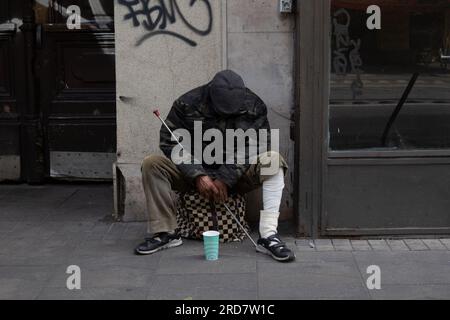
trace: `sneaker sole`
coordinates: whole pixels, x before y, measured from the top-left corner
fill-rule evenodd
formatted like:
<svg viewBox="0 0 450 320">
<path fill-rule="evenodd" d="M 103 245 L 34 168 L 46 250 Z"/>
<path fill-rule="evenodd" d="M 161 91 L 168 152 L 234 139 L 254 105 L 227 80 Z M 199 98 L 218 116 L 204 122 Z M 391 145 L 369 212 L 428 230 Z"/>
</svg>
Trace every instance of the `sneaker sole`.
<svg viewBox="0 0 450 320">
<path fill-rule="evenodd" d="M 150 255 L 164 250 L 181 246 L 183 243 L 184 242 L 180 239 L 176 240 L 174 240 L 170 242 L 165 245 L 153 250 L 149 251 L 142 251 L 136 250 L 136 253 L 140 255 Z"/>
<path fill-rule="evenodd" d="M 281 262 L 287 262 L 294 261 L 296 257 L 295 254 L 292 256 L 290 256 L 283 258 L 278 257 L 274 255 L 271 251 L 260 245 L 258 245 L 256 249 L 257 251 L 257 252 L 269 255 L 275 260 Z"/>
</svg>

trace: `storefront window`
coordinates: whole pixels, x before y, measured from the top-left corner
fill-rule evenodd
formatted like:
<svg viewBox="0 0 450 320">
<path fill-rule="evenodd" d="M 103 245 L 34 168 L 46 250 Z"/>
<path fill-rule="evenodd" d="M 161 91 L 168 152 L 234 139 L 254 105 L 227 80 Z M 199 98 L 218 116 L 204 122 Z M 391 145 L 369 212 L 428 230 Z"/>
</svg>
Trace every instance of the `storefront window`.
<svg viewBox="0 0 450 320">
<path fill-rule="evenodd" d="M 331 11 L 331 62 L 330 93 L 330 150 L 352 150 L 371 149 L 394 150 L 435 149 L 450 149 L 450 0 L 333 0 Z M 368 8 L 376 4 L 381 9 L 379 17 L 375 11 L 368 12 Z"/>
</svg>

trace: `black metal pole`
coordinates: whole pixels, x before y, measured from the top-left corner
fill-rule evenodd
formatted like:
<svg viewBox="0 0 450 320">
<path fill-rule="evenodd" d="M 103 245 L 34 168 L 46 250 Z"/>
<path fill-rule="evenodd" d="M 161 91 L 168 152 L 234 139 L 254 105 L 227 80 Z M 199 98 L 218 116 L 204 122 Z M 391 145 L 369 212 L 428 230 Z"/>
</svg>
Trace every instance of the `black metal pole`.
<svg viewBox="0 0 450 320">
<path fill-rule="evenodd" d="M 386 147 L 387 139 L 388 137 L 391 129 L 408 98 L 420 74 L 416 72 L 417 73 L 414 73 L 410 80 L 408 85 L 403 94 L 398 104 L 390 118 L 387 125 L 386 126 L 382 136 L 382 145 Z"/>
</svg>

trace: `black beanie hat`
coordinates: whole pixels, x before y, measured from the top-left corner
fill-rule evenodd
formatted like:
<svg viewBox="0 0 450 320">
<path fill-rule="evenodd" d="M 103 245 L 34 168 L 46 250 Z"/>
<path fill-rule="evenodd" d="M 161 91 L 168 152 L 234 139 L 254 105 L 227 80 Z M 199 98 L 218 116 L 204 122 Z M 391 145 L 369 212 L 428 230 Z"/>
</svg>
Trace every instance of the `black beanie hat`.
<svg viewBox="0 0 450 320">
<path fill-rule="evenodd" d="M 243 79 L 236 72 L 229 70 L 225 70 L 217 73 L 210 84 L 210 96 L 213 108 L 216 113 L 223 116 L 235 116 L 246 112 L 244 105 L 246 94 L 246 88 Z"/>
</svg>

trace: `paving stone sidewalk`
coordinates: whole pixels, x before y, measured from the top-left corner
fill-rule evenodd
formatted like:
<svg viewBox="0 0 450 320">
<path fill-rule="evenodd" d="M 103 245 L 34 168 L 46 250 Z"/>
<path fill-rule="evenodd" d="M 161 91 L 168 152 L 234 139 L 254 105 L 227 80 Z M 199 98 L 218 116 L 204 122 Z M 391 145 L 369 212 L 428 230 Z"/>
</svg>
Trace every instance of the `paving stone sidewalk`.
<svg viewBox="0 0 450 320">
<path fill-rule="evenodd" d="M 367 240 L 329 239 L 315 240 L 313 246 L 310 239 L 295 239 L 289 232 L 289 225 L 282 225 L 284 239 L 297 253 L 297 262 L 289 264 L 276 263 L 268 257 L 256 253 L 249 242 L 221 245 L 221 259 L 217 262 L 204 262 L 201 242 L 185 241 L 183 247 L 166 251 L 153 256 L 141 257 L 133 255 L 133 248 L 145 235 L 145 223 L 117 223 L 110 219 L 113 210 L 112 189 L 111 185 L 64 185 L 58 184 L 32 187 L 25 185 L 0 185 L 0 299 L 450 299 L 450 239 Z M 71 264 L 81 267 L 81 290 L 68 291 L 66 284 L 69 275 L 66 271 Z M 368 277 L 367 268 L 374 265 L 381 268 L 381 290 L 369 290 L 366 284 Z"/>
</svg>

